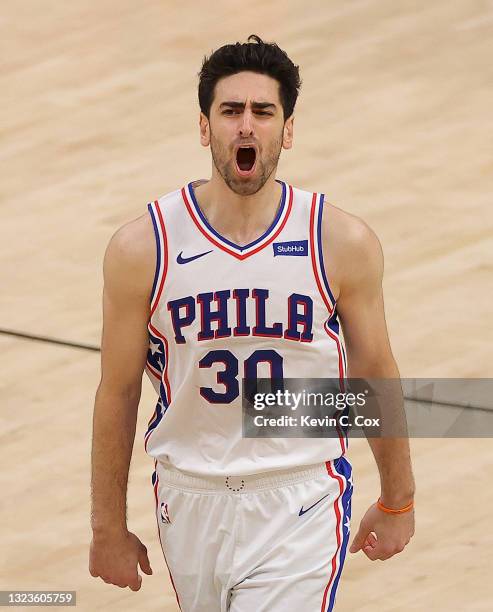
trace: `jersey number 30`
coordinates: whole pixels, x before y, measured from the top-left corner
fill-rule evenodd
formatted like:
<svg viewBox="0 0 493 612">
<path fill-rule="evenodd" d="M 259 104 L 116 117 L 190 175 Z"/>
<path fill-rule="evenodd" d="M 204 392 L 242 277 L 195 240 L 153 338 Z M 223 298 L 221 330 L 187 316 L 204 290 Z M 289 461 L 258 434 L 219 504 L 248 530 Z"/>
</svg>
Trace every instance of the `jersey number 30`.
<svg viewBox="0 0 493 612">
<path fill-rule="evenodd" d="M 223 370 L 217 372 L 217 382 L 225 386 L 224 392 L 218 392 L 209 387 L 200 387 L 200 393 L 205 399 L 211 403 L 221 403 L 225 404 L 230 403 L 236 399 L 239 395 L 239 383 L 238 379 L 239 369 L 239 363 L 237 358 L 233 353 L 228 350 L 212 350 L 205 355 L 199 362 L 199 368 L 210 368 L 217 363 L 221 363 L 225 366 Z M 268 363 L 270 366 L 270 379 L 283 379 L 283 357 L 273 350 L 269 349 L 267 350 L 255 350 L 244 362 L 244 379 L 257 379 L 258 367 L 258 363 Z"/>
</svg>

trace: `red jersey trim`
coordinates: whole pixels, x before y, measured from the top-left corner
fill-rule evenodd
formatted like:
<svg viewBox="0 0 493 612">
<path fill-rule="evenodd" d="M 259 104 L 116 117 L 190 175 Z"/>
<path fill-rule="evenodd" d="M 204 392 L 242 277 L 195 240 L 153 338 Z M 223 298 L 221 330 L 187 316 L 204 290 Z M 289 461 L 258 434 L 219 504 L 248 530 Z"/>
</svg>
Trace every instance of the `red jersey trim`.
<svg viewBox="0 0 493 612">
<path fill-rule="evenodd" d="M 185 187 L 183 187 L 181 191 L 182 197 L 189 214 L 199 231 L 214 245 L 221 250 L 233 256 L 239 260 L 243 260 L 257 253 L 272 243 L 279 235 L 283 229 L 289 217 L 292 208 L 293 200 L 293 189 L 291 185 L 288 185 L 289 193 L 287 209 L 285 214 L 276 229 L 273 228 L 273 233 L 266 237 L 266 241 L 262 243 L 252 250 L 245 253 L 240 253 L 227 246 L 214 237 L 201 225 L 193 211 L 192 207 L 188 199 Z"/>
</svg>

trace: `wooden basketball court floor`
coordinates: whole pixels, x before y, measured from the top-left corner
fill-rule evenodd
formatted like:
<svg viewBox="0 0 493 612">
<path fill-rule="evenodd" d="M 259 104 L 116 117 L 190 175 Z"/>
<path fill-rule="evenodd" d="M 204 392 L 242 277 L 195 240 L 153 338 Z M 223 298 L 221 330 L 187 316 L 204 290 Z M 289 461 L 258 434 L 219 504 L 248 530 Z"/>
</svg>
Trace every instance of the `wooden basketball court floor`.
<svg viewBox="0 0 493 612">
<path fill-rule="evenodd" d="M 147 202 L 192 180 L 210 175 L 210 153 L 198 145 L 197 73 L 204 55 L 226 42 L 244 41 L 251 32 L 278 43 L 300 66 L 303 85 L 296 112 L 294 149 L 282 153 L 278 176 L 302 188 L 324 192 L 329 201 L 365 219 L 380 237 L 384 249 L 386 315 L 394 353 L 403 377 L 491 377 L 492 369 L 493 216 L 491 211 L 493 72 L 493 2 L 486 0 L 444 0 L 269 1 L 199 3 L 162 1 L 4 0 L 0 12 L 2 117 L 1 121 L 0 328 L 98 346 L 101 332 L 102 254 L 111 235 L 123 223 L 144 213 Z M 94 394 L 99 380 L 98 352 L 28 340 L 2 333 L 0 337 L 1 549 L 0 589 L 76 589 L 79 610 L 177 610 L 157 538 L 150 478 L 153 461 L 143 451 L 143 432 L 155 405 L 150 383 L 144 382 L 129 488 L 129 527 L 147 544 L 154 573 L 137 593 L 104 584 L 88 574 L 90 434 Z M 412 444 L 417 490 L 417 533 L 405 552 L 385 562 L 371 562 L 361 554 L 348 556 L 338 595 L 338 611 L 471 611 L 493 609 L 490 574 L 493 545 L 491 522 L 493 453 L 490 439 L 414 439 Z M 378 494 L 376 469 L 366 440 L 353 440 L 349 455 L 355 466 L 353 535 L 365 510 Z"/>
</svg>

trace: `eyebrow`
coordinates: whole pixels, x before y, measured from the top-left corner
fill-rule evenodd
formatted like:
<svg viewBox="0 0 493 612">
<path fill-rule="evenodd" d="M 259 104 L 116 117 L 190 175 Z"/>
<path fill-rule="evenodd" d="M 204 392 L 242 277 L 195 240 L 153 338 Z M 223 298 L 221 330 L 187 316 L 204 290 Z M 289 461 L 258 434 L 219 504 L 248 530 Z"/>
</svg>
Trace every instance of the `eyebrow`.
<svg viewBox="0 0 493 612">
<path fill-rule="evenodd" d="M 252 108 L 259 109 L 271 108 L 276 109 L 276 105 L 274 103 L 264 102 L 257 102 L 253 101 L 251 104 Z M 226 106 L 234 108 L 238 108 L 245 109 L 245 103 L 236 101 L 226 101 L 220 104 L 219 109 Z"/>
</svg>

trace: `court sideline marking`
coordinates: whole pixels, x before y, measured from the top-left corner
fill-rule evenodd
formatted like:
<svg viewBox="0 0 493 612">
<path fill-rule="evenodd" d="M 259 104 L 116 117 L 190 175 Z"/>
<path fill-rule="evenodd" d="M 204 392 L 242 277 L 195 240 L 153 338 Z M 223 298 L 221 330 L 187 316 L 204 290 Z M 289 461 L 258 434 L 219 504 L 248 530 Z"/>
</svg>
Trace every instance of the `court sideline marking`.
<svg viewBox="0 0 493 612">
<path fill-rule="evenodd" d="M 100 352 L 102 350 L 99 346 L 83 343 L 68 341 L 51 337 L 24 333 L 6 329 L 0 327 L 0 334 L 7 335 L 27 340 L 44 342 L 52 344 L 96 352 Z M 465 404 L 458 402 L 446 402 L 438 400 L 424 399 L 418 398 L 411 396 L 403 395 L 404 399 L 410 401 L 427 404 L 431 404 L 455 407 L 456 408 L 464 408 L 481 411 L 491 412 L 492 408 L 488 406 L 480 406 Z"/>
</svg>

